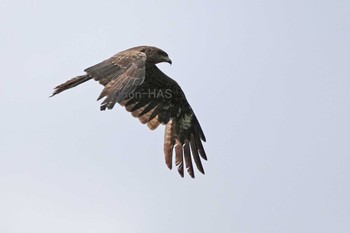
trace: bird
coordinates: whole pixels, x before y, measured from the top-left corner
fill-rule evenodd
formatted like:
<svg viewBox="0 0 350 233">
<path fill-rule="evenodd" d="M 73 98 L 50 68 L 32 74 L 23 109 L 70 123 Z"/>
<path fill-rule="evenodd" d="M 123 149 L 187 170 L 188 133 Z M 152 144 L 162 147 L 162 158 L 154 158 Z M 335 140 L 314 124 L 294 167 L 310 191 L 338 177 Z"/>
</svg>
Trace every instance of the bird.
<svg viewBox="0 0 350 233">
<path fill-rule="evenodd" d="M 195 114 L 187 100 L 184 93 L 178 83 L 160 70 L 155 64 L 165 62 L 171 64 L 173 63 L 166 52 L 154 46 L 138 46 L 120 52 L 105 60 L 84 70 L 85 74 L 73 78 L 55 87 L 51 97 L 92 79 L 99 82 L 104 87 L 97 100 L 103 99 L 99 110 L 112 109 L 116 103 L 122 106 L 135 117 L 139 119 L 142 124 L 146 124 L 150 130 L 155 130 L 160 124 L 165 125 L 164 144 L 164 152 L 165 162 L 168 168 L 172 169 L 174 159 L 179 174 L 184 178 L 184 166 L 191 178 L 195 178 L 193 166 L 193 160 L 199 172 L 205 174 L 201 160 L 207 160 L 207 156 L 202 143 L 206 141 L 206 138 Z"/>
</svg>

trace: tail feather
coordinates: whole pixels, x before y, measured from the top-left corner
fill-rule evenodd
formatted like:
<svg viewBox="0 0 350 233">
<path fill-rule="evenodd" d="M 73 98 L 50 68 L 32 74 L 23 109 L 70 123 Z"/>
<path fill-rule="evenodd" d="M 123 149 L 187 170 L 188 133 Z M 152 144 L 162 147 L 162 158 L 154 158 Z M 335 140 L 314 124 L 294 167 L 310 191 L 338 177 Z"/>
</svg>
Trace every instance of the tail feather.
<svg viewBox="0 0 350 233">
<path fill-rule="evenodd" d="M 51 97 L 55 95 L 60 93 L 61 92 L 74 87 L 87 81 L 91 79 L 93 77 L 87 74 L 85 75 L 78 76 L 74 78 L 73 78 L 70 80 L 62 84 L 61 84 L 54 88 L 54 92 L 53 93 L 50 97 Z"/>
</svg>

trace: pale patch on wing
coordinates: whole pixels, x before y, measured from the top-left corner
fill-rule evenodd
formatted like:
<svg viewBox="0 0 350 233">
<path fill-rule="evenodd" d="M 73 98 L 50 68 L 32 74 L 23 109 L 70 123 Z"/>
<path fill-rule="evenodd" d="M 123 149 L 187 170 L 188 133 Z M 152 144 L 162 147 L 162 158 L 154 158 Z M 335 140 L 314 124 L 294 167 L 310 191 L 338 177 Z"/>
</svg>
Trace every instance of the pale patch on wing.
<svg viewBox="0 0 350 233">
<path fill-rule="evenodd" d="M 193 113 L 188 113 L 190 114 L 185 114 L 183 117 L 179 122 L 180 125 L 181 123 L 181 127 L 184 129 L 189 129 L 192 125 Z"/>
</svg>

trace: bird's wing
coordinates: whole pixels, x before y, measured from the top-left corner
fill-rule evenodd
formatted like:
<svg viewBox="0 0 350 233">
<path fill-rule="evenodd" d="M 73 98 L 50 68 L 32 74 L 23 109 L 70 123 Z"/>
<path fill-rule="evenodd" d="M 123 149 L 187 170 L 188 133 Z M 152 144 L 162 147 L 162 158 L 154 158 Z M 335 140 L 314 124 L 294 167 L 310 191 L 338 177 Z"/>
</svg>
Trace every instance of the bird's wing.
<svg viewBox="0 0 350 233">
<path fill-rule="evenodd" d="M 125 51 L 120 53 L 119 53 L 108 59 L 100 63 L 86 69 L 85 68 L 85 72 L 92 77 L 101 84 L 105 86 L 98 99 L 105 98 L 101 105 L 101 110 L 110 109 L 118 102 L 120 102 L 133 92 L 136 87 L 142 84 L 145 78 L 145 74 L 146 54 L 138 51 Z"/>
<path fill-rule="evenodd" d="M 173 150 L 175 150 L 175 163 L 181 176 L 184 176 L 184 164 L 191 177 L 195 177 L 192 164 L 193 159 L 199 171 L 204 174 L 204 170 L 200 159 L 207 159 L 203 146 L 201 142 L 206 140 L 204 134 L 198 121 L 182 90 L 177 83 L 162 72 L 154 65 L 146 68 L 146 77 L 144 83 L 136 88 L 133 95 L 122 101 L 121 105 L 125 106 L 126 110 L 132 113 L 133 116 L 138 118 L 143 124 L 147 124 L 150 129 L 156 129 L 160 123 L 166 125 L 165 131 L 164 146 L 165 161 L 170 170 L 172 167 L 172 160 Z"/>
</svg>

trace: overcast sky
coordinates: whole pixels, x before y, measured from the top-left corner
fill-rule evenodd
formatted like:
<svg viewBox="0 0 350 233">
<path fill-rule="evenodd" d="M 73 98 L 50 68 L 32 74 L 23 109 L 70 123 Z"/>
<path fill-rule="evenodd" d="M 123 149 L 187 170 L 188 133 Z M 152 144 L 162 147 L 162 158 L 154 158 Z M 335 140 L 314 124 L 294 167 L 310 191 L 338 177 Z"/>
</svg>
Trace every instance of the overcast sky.
<svg viewBox="0 0 350 233">
<path fill-rule="evenodd" d="M 350 69 L 350 4 L 349 0 L 244 1 L 88 1 L 0 0 L 0 61 L 1 65 L 0 88 L 0 232 L 5 233 L 102 233 L 122 232 L 127 233 L 183 232 L 260 233 L 329 232 L 350 233 L 350 122 Z M 209 160 L 203 164 L 206 174 L 196 173 L 196 179 L 181 178 L 175 170 L 170 171 L 165 165 L 163 151 L 164 126 L 153 132 L 119 106 L 110 111 L 99 112 L 99 104 L 96 100 L 103 87 L 92 81 L 49 99 L 54 86 L 83 73 L 84 69 L 105 59 L 120 51 L 138 45 L 153 45 L 166 50 L 174 64 L 159 64 L 160 68 L 181 85 L 203 128 L 208 141 L 204 144 Z"/>
</svg>

